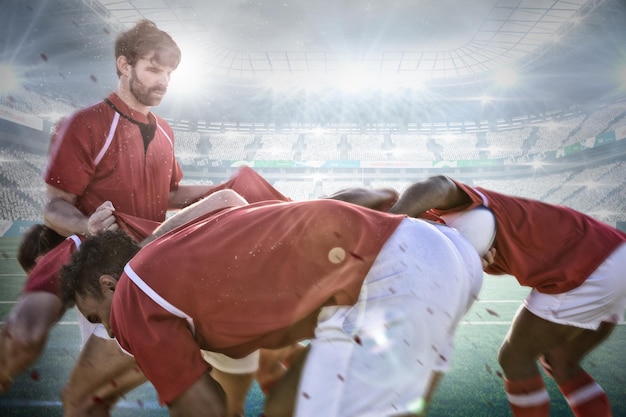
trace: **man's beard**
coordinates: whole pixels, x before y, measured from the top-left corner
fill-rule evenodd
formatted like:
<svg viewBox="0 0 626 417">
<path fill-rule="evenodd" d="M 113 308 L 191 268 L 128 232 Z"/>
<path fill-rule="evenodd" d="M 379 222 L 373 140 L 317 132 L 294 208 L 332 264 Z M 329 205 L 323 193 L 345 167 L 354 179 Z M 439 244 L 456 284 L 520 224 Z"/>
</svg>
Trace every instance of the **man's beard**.
<svg viewBox="0 0 626 417">
<path fill-rule="evenodd" d="M 142 104 L 149 107 L 155 106 L 159 105 L 164 95 L 153 95 L 153 93 L 159 91 L 165 93 L 167 89 L 159 87 L 146 87 L 138 78 L 134 68 L 131 71 L 131 76 L 129 82 L 131 92 L 136 99 Z"/>
</svg>

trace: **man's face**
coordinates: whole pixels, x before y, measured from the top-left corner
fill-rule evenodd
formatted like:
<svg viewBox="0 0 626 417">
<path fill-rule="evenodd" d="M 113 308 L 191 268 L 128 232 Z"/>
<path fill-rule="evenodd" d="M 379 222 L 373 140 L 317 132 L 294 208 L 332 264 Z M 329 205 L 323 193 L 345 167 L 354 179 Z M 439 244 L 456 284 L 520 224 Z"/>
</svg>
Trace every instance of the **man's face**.
<svg viewBox="0 0 626 417">
<path fill-rule="evenodd" d="M 150 107 L 159 105 L 167 91 L 171 75 L 174 69 L 168 66 L 159 64 L 150 57 L 140 59 L 132 66 L 129 81 L 130 90 L 137 101 L 146 106 Z"/>
<path fill-rule="evenodd" d="M 94 323 L 100 323 L 104 325 L 110 337 L 114 337 L 113 333 L 110 327 L 110 315 L 112 302 L 114 291 L 114 286 L 101 285 L 102 297 L 97 298 L 90 294 L 82 295 L 76 295 L 76 306 L 80 312 L 84 315 L 89 322 Z"/>
</svg>

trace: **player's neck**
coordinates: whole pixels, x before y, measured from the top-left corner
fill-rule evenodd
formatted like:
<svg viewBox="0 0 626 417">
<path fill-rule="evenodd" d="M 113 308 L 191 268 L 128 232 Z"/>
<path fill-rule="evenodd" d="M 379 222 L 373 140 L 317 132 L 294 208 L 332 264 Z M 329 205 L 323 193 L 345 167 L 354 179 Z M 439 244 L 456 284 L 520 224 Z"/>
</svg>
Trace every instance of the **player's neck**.
<svg viewBox="0 0 626 417">
<path fill-rule="evenodd" d="M 116 93 L 123 102 L 134 112 L 138 112 L 144 114 L 146 117 L 150 111 L 150 107 L 138 101 L 136 97 L 132 94 L 130 90 L 126 88 L 120 83 L 117 88 Z"/>
</svg>

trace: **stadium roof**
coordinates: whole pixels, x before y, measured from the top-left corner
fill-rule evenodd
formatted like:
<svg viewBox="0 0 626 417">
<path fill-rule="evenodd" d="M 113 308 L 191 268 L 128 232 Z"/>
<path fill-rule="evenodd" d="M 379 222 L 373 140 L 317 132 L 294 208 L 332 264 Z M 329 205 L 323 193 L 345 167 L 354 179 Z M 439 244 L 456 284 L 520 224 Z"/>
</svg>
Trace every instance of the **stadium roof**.
<svg viewBox="0 0 626 417">
<path fill-rule="evenodd" d="M 449 0 L 427 1 L 403 0 L 396 1 L 328 0 L 234 1 L 212 0 L 99 0 L 112 20 L 128 27 L 141 17 L 153 20 L 180 40 L 190 41 L 207 52 L 205 64 L 221 75 L 240 77 L 258 77 L 270 74 L 298 74 L 314 72 L 331 73 L 358 66 L 368 71 L 389 75 L 403 73 L 417 74 L 424 78 L 454 78 L 477 74 L 520 60 L 538 56 L 596 8 L 602 0 Z"/>
<path fill-rule="evenodd" d="M 208 82 L 230 89 L 226 94 L 210 93 L 212 104 L 217 100 L 240 100 L 242 88 L 264 86 L 269 81 L 286 84 L 311 83 L 338 76 L 340 80 L 365 74 L 396 81 L 425 81 L 446 88 L 481 83 L 496 70 L 507 65 L 531 71 L 539 68 L 548 73 L 534 79 L 541 93 L 558 81 L 566 84 L 551 94 L 566 99 L 576 91 L 598 93 L 612 87 L 604 71 L 624 62 L 626 7 L 622 0 L 402 0 L 392 1 L 330 0 L 43 0 L 28 2 L 21 0 L 5 0 L 0 3 L 0 96 L 7 90 L 7 77 L 2 76 L 3 67 L 9 65 L 17 72 L 23 87 L 64 98 L 73 104 L 80 105 L 99 99 L 116 85 L 113 52 L 114 36 L 142 18 L 150 19 L 172 35 L 183 51 L 183 60 L 175 78 L 184 65 L 192 65 L 198 71 L 190 78 L 198 91 Z M 231 113 L 236 111 L 237 104 L 229 103 Z M 454 93 L 466 94 L 458 88 Z"/>
</svg>

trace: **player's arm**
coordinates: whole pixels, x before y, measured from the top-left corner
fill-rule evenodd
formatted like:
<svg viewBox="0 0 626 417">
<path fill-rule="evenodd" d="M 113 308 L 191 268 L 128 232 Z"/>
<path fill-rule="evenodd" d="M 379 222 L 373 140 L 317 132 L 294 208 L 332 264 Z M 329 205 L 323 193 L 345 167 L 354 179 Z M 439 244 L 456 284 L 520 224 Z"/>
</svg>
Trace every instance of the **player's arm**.
<svg viewBox="0 0 626 417">
<path fill-rule="evenodd" d="M 416 217 L 430 209 L 448 209 L 468 204 L 471 202 L 469 196 L 462 190 L 447 176 L 440 175 L 431 177 L 417 182 L 408 187 L 401 195 L 389 212 L 399 214 L 406 214 L 412 217 Z"/>
<path fill-rule="evenodd" d="M 0 392 L 7 390 L 11 385 L 12 379 L 27 369 L 42 353 L 51 327 L 58 321 L 65 309 L 59 297 L 47 292 L 30 292 L 24 294 L 18 299 L 17 303 L 11 311 L 0 331 Z"/>
<path fill-rule="evenodd" d="M 196 202 L 207 195 L 214 186 L 212 185 L 181 185 L 175 190 L 170 192 L 168 202 L 168 208 L 174 210 L 186 207 Z"/>
<path fill-rule="evenodd" d="M 220 385 L 210 376 L 208 372 L 204 372 L 199 379 L 170 404 L 168 404 L 171 417 L 222 417 L 226 415 L 226 397 L 224 392 Z"/>
<path fill-rule="evenodd" d="M 85 344 L 73 369 L 69 380 L 62 393 L 63 408 L 65 417 L 74 417 L 90 415 L 108 415 L 108 411 L 120 397 L 146 381 L 144 374 L 138 368 L 134 358 L 122 352 L 114 339 L 105 339 L 92 334 Z"/>
<path fill-rule="evenodd" d="M 398 199 L 399 195 L 397 191 L 391 188 L 370 189 L 354 187 L 338 191 L 323 198 L 338 200 L 347 202 L 365 207 L 383 211 L 387 211 Z"/>
<path fill-rule="evenodd" d="M 100 206 L 96 210 L 91 216 L 86 216 L 74 205 L 77 199 L 76 195 L 46 184 L 47 203 L 44 207 L 43 214 L 44 224 L 64 236 L 69 236 L 73 234 L 80 234 L 85 236 L 94 235 L 105 230 L 117 230 L 118 226 L 113 215 L 114 208 L 111 202 L 105 202 Z"/>
</svg>

